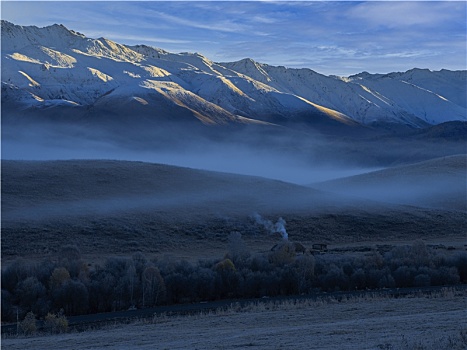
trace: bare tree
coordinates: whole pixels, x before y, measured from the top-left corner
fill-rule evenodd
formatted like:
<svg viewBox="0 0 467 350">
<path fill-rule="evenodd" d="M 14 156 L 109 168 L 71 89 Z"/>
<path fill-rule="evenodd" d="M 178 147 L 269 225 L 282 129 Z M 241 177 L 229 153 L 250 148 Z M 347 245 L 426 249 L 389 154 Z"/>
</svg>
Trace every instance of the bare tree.
<svg viewBox="0 0 467 350">
<path fill-rule="evenodd" d="M 142 275 L 142 281 L 143 289 L 142 293 L 143 303 L 143 307 L 157 305 L 157 303 L 162 301 L 165 297 L 166 289 L 165 283 L 162 277 L 158 268 L 154 266 L 148 266 L 144 271 Z"/>
</svg>

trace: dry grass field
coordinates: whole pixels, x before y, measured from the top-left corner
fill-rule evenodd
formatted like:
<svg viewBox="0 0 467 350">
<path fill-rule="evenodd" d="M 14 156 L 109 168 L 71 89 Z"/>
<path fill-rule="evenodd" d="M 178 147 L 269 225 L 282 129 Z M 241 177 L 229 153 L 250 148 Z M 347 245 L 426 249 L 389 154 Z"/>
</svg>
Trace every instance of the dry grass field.
<svg viewBox="0 0 467 350">
<path fill-rule="evenodd" d="M 467 212 L 451 206 L 453 196 L 449 195 L 448 206 L 438 201 L 436 206 L 416 205 L 345 193 L 337 187 L 316 189 L 264 178 L 211 172 L 150 163 L 101 160 L 71 160 L 67 161 L 2 161 L 2 264 L 6 266 L 18 257 L 34 261 L 55 259 L 62 246 L 72 243 L 78 247 L 84 260 L 91 265 L 101 263 L 109 256 L 129 256 L 139 250 L 150 258 L 167 256 L 194 261 L 201 259 L 220 258 L 226 253 L 229 235 L 233 232 L 240 232 L 247 248 L 252 252 L 268 252 L 281 238 L 278 233 L 272 234 L 254 220 L 253 215 L 257 213 L 274 222 L 280 217 L 285 218 L 289 241 L 301 242 L 308 247 L 317 242 L 328 244 L 330 254 L 363 254 L 379 245 L 391 246 L 409 244 L 421 239 L 428 244 L 442 244 L 453 248 L 454 253 L 465 249 Z M 466 295 L 447 291 L 435 297 L 416 296 L 393 299 L 378 297 L 364 299 L 315 301 L 251 306 L 240 310 L 235 308 L 200 315 L 171 317 L 159 316 L 153 319 L 78 333 L 2 339 L 2 348 L 9 349 L 236 349 L 246 348 L 269 349 L 465 349 L 467 345 Z M 454 171 L 452 185 L 460 199 L 463 195 L 462 159 L 454 157 L 449 159 L 440 173 Z M 342 181 L 343 188 L 357 182 L 378 183 L 374 174 Z M 422 174 L 412 175 L 406 167 L 403 179 L 417 179 Z M 392 186 L 397 186 L 390 169 L 379 178 L 392 177 Z"/>
<path fill-rule="evenodd" d="M 2 348 L 14 350 L 31 349 L 214 349 L 373 349 L 421 350 L 463 349 L 467 347 L 466 297 L 465 292 L 446 291 L 435 296 L 414 296 L 397 299 L 378 297 L 349 299 L 338 302 L 333 299 L 322 301 L 303 301 L 253 305 L 242 309 L 232 308 L 225 310 L 189 316 L 159 316 L 151 320 L 139 321 L 126 325 L 110 325 L 101 329 L 69 334 L 2 339 Z"/>
<path fill-rule="evenodd" d="M 388 168 L 381 170 L 316 184 L 315 188 L 366 198 L 378 198 L 383 201 L 417 206 L 467 211 L 467 155 L 453 155 L 412 164 Z"/>
<path fill-rule="evenodd" d="M 256 212 L 273 221 L 283 216 L 291 240 L 307 244 L 322 242 L 333 245 L 358 244 L 364 245 L 390 241 L 411 242 L 417 239 L 432 240 L 440 242 L 461 241 L 465 234 L 466 213 L 442 208 L 436 209 L 390 204 L 353 197 L 344 197 L 284 182 L 262 178 L 204 171 L 149 163 L 100 160 L 72 160 L 68 161 L 2 161 L 2 261 L 6 262 L 19 256 L 31 259 L 51 256 L 66 244 L 76 244 L 85 258 L 132 253 L 136 251 L 152 254 L 170 254 L 184 258 L 193 259 L 221 256 L 224 252 L 228 235 L 232 232 L 240 232 L 250 248 L 257 251 L 267 250 L 280 239 L 280 235 L 270 235 L 250 217 Z"/>
</svg>

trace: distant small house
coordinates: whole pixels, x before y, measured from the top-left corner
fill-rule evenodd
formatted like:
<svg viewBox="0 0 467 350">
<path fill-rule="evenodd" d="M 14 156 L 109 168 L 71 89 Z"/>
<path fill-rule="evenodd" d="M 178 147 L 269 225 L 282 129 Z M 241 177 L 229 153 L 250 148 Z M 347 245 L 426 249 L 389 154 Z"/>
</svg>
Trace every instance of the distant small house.
<svg viewBox="0 0 467 350">
<path fill-rule="evenodd" d="M 317 244 L 313 244 L 312 247 L 313 250 L 322 251 L 326 251 L 328 250 L 327 245 L 328 244 L 324 244 L 321 243 Z"/>
</svg>

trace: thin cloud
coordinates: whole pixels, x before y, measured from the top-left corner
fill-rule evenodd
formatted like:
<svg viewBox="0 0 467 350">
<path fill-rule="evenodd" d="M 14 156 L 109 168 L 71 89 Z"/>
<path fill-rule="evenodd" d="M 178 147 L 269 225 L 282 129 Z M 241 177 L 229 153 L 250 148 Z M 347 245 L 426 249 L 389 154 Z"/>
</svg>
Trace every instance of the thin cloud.
<svg viewBox="0 0 467 350">
<path fill-rule="evenodd" d="M 462 12 L 465 22 L 465 2 L 455 2 L 451 1 L 443 2 L 431 2 L 428 6 L 425 2 L 411 1 L 406 1 L 402 2 L 365 2 L 351 7 L 347 13 L 348 16 L 356 20 L 363 21 L 368 25 L 377 26 L 384 26 L 390 28 L 396 28 L 416 26 L 435 26 L 447 21 L 451 21 L 455 18 L 462 17 Z"/>
<path fill-rule="evenodd" d="M 192 43 L 192 41 L 186 40 L 174 39 L 151 36 L 130 35 L 112 32 L 89 32 L 85 35 L 92 37 L 103 36 L 110 39 L 115 41 L 132 42 L 137 43 L 150 42 L 154 43 L 175 44 L 187 44 Z"/>
<path fill-rule="evenodd" d="M 196 21 L 181 17 L 176 16 L 162 12 L 158 11 L 150 11 L 151 14 L 175 25 L 179 25 L 212 31 L 230 32 L 234 33 L 239 32 L 244 33 L 251 29 L 250 27 L 227 20 L 216 22 L 205 23 L 204 21 Z"/>
<path fill-rule="evenodd" d="M 257 15 L 257 16 L 252 17 L 253 22 L 255 22 L 265 24 L 274 24 L 278 22 L 279 20 L 275 18 L 267 17 L 261 15 Z"/>
<path fill-rule="evenodd" d="M 71 2 L 65 1 L 58 5 L 52 2 L 3 2 L 2 4 L 2 18 L 17 24 L 42 26 L 58 23 L 91 37 L 103 36 L 121 43 L 153 45 L 172 52 L 199 52 L 214 61 L 232 61 L 248 57 L 264 63 L 298 68 L 306 67 L 324 74 L 348 75 L 357 73 L 363 70 L 381 73 L 424 66 L 433 69 L 465 69 L 466 39 L 466 2 L 415 2 L 411 1 L 399 2 L 386 1 L 356 2 L 351 1 L 275 2 L 247 1 L 234 2 L 124 1 Z"/>
</svg>

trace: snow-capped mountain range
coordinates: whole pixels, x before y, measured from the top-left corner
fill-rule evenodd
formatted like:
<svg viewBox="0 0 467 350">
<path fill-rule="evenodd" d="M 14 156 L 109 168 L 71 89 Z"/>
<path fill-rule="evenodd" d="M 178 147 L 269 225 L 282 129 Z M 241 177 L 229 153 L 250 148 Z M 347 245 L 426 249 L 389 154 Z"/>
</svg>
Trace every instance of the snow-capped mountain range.
<svg viewBox="0 0 467 350">
<path fill-rule="evenodd" d="M 2 107 L 4 113 L 15 110 L 39 112 L 52 109 L 58 113 L 63 109 L 73 109 L 84 115 L 98 115 L 116 116 L 124 114 L 141 115 L 147 118 L 198 120 L 207 125 L 238 123 L 277 124 L 323 120 L 346 125 L 404 124 L 414 127 L 422 127 L 456 120 L 467 121 L 466 91 L 467 71 L 431 71 L 427 69 L 413 69 L 402 73 L 376 74 L 362 73 L 348 77 L 326 76 L 307 68 L 299 69 L 272 66 L 245 59 L 235 62 L 216 63 L 197 53 L 170 53 L 161 49 L 142 45 L 133 46 L 123 45 L 104 38 L 93 39 L 57 24 L 43 28 L 16 25 L 2 20 L 1 24 L 2 72 Z"/>
</svg>

